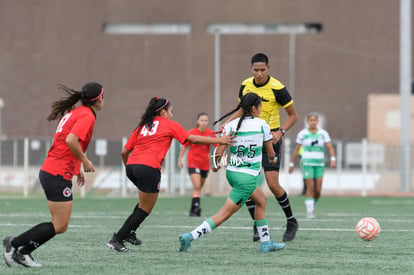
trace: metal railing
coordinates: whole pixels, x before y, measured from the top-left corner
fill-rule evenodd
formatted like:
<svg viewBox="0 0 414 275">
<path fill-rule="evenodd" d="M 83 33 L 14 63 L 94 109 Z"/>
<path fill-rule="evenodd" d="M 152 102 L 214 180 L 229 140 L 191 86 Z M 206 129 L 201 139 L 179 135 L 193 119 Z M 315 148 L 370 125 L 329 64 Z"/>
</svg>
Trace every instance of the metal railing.
<svg viewBox="0 0 414 275">
<path fill-rule="evenodd" d="M 329 157 L 326 152 L 326 165 L 323 191 L 333 193 L 354 193 L 363 196 L 373 193 L 381 194 L 389 192 L 409 192 L 414 190 L 413 179 L 408 190 L 401 190 L 399 183 L 399 158 L 400 150 L 398 145 L 373 144 L 364 139 L 359 141 L 333 141 L 337 159 L 337 168 L 329 168 Z M 26 138 L 1 141 L 0 193 L 21 192 L 25 198 L 32 192 L 40 191 L 38 179 L 38 171 L 51 145 L 51 140 L 47 139 Z M 88 157 L 94 164 L 97 170 L 93 175 L 88 175 L 86 189 L 80 189 L 79 193 L 83 196 L 90 195 L 96 191 L 103 190 L 111 191 L 115 196 L 125 197 L 136 193 L 136 189 L 126 177 L 120 154 L 122 147 L 126 142 L 126 138 L 119 140 L 109 140 L 97 139 L 92 141 L 87 152 Z M 193 189 L 186 168 L 180 170 L 176 165 L 181 144 L 174 140 L 162 166 L 162 172 L 161 191 L 166 194 L 177 196 L 188 194 Z M 302 185 L 302 176 L 297 159 L 295 172 L 288 174 L 288 164 L 294 144 L 290 139 L 284 138 L 283 146 L 282 166 L 280 172 L 280 182 L 288 192 L 300 192 Z M 225 194 L 229 189 L 225 177 L 224 170 L 217 173 L 210 172 L 203 192 L 211 194 Z M 263 188 L 268 191 L 264 183 Z"/>
</svg>

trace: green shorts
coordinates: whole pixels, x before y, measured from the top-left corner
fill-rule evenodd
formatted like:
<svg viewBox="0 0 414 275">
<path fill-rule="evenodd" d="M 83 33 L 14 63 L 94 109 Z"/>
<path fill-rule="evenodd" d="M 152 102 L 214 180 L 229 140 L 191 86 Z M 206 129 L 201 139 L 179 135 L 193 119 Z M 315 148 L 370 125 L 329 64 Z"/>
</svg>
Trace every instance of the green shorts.
<svg viewBox="0 0 414 275">
<path fill-rule="evenodd" d="M 229 197 L 232 201 L 238 205 L 243 205 L 245 202 L 251 195 L 258 186 L 259 175 L 255 176 L 244 173 L 231 171 L 227 170 L 226 173 L 226 177 L 229 183 L 232 187 Z"/>
<path fill-rule="evenodd" d="M 306 179 L 322 178 L 324 173 L 324 166 L 316 166 L 302 165 L 303 178 Z"/>
</svg>

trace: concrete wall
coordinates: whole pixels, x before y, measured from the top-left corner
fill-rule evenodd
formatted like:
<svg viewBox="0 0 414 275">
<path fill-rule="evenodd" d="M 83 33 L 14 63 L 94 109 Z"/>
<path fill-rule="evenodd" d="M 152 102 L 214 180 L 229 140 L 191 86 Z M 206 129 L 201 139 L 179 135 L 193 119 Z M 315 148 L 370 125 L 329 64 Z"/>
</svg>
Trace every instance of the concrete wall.
<svg viewBox="0 0 414 275">
<path fill-rule="evenodd" d="M 130 134 L 151 96 L 168 97 L 174 104 L 174 118 L 188 128 L 194 127 L 196 113 L 203 111 L 213 114 L 214 68 L 214 36 L 205 32 L 209 23 L 302 23 L 317 22 L 323 24 L 323 31 L 318 34 L 299 35 L 296 40 L 296 58 L 295 91 L 291 90 L 300 119 L 288 135 L 292 139 L 303 126 L 303 118 L 309 111 L 318 111 L 326 117 L 326 127 L 334 139 L 360 139 L 367 134 L 367 98 L 370 93 L 398 93 L 398 51 L 399 1 L 379 0 L 225 0 L 176 0 L 172 1 L 102 0 L 1 0 L 0 5 L 0 96 L 7 102 L 3 112 L 3 134 L 9 137 L 33 136 L 38 137 L 52 136 L 57 123 L 46 122 L 51 102 L 61 97 L 56 88 L 57 82 L 78 89 L 89 80 L 102 82 L 106 90 L 104 111 L 98 113 L 94 137 L 117 139 Z M 222 68 L 222 114 L 234 107 L 240 82 L 250 75 L 249 65 L 250 57 L 257 52 L 265 52 L 270 58 L 271 73 L 289 87 L 289 35 L 228 35 L 221 38 Z M 162 23 L 188 23 L 193 27 L 190 35 L 107 35 L 101 29 L 105 22 Z"/>
<path fill-rule="evenodd" d="M 368 97 L 368 116 L 367 137 L 369 142 L 381 143 L 395 145 L 400 144 L 401 109 L 400 107 L 401 103 L 399 94 L 384 94 L 380 95 L 376 94 L 370 94 Z M 414 117 L 411 115 L 411 140 L 414 144 Z M 411 99 L 411 110 L 414 110 L 414 96 Z"/>
</svg>

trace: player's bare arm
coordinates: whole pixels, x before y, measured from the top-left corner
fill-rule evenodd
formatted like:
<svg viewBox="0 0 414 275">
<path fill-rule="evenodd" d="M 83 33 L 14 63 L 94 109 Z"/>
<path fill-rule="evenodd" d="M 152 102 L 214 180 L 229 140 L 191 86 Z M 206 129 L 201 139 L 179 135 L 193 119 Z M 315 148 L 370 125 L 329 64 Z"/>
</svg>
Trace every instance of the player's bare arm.
<svg viewBox="0 0 414 275">
<path fill-rule="evenodd" d="M 96 170 L 95 169 L 92 163 L 86 156 L 82 150 L 79 141 L 79 137 L 78 137 L 74 134 L 70 133 L 66 138 L 66 142 L 72 153 L 82 162 L 84 169 L 85 172 L 93 172 Z"/>
<path fill-rule="evenodd" d="M 327 142 L 329 143 L 326 143 L 326 145 L 328 149 L 330 156 L 331 156 L 330 161 L 330 166 L 333 168 L 337 167 L 336 166 L 336 161 L 335 152 L 331 142 Z"/>
<path fill-rule="evenodd" d="M 129 155 L 131 152 L 129 150 L 124 147 L 121 152 L 121 157 L 124 164 L 125 165 L 126 165 Z"/>
<path fill-rule="evenodd" d="M 183 168 L 182 158 L 183 158 L 187 148 L 187 146 L 182 146 L 181 150 L 180 151 L 177 163 L 178 168 L 181 169 Z"/>
<path fill-rule="evenodd" d="M 274 151 L 271 140 L 264 142 L 264 145 L 266 149 L 268 156 L 269 162 L 272 164 L 276 164 L 277 161 L 275 152 Z"/>
<path fill-rule="evenodd" d="M 296 144 L 295 148 L 292 155 L 291 160 L 289 164 L 289 173 L 292 173 L 294 168 L 294 162 L 297 156 L 301 146 L 301 144 Z"/>
<path fill-rule="evenodd" d="M 285 108 L 285 109 L 288 115 L 288 119 L 285 122 L 280 128 L 285 130 L 286 131 L 290 129 L 296 122 L 298 120 L 298 116 L 295 109 L 293 104 Z M 284 134 L 283 135 L 282 131 L 272 131 L 273 141 L 273 143 L 277 143 Z"/>
<path fill-rule="evenodd" d="M 228 145 L 232 144 L 233 140 L 236 137 L 231 135 L 234 133 L 231 133 L 227 135 L 224 135 L 218 138 L 208 137 L 193 135 L 188 136 L 187 141 L 188 141 L 195 144 L 215 144 Z"/>
<path fill-rule="evenodd" d="M 228 145 L 219 145 L 215 151 L 213 156 L 214 160 L 214 164 L 215 164 L 213 168 L 217 169 L 216 170 L 216 171 L 221 168 L 221 166 L 216 164 L 220 163 L 227 146 Z"/>
</svg>

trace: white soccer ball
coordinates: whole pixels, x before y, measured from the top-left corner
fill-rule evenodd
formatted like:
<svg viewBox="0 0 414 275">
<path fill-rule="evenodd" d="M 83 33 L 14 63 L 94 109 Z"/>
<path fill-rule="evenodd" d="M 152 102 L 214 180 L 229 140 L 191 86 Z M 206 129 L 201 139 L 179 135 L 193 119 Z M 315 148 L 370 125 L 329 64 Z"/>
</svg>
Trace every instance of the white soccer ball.
<svg viewBox="0 0 414 275">
<path fill-rule="evenodd" d="M 366 217 L 359 220 L 356 226 L 356 232 L 359 238 L 366 241 L 370 241 L 376 239 L 380 232 L 380 226 L 377 220 L 371 217 Z"/>
</svg>

